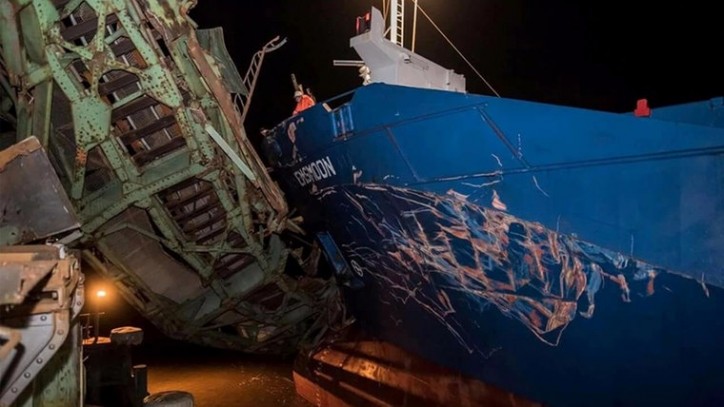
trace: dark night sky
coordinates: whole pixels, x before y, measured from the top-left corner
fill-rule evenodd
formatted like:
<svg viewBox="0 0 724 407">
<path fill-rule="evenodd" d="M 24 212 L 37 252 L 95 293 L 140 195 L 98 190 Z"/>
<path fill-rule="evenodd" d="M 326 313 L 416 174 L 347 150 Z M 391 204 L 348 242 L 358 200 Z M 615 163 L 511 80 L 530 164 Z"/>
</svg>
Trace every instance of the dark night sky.
<svg viewBox="0 0 724 407">
<path fill-rule="evenodd" d="M 715 2 L 674 2 L 670 5 L 659 2 L 476 0 L 419 0 L 421 4 L 460 49 L 503 96 L 559 104 L 614 111 L 632 111 L 636 99 L 646 97 L 654 107 L 724 95 L 724 63 L 719 62 L 724 36 Z M 288 45 L 266 58 L 246 129 L 253 137 L 260 127 L 270 127 L 287 116 L 293 108 L 290 75 L 293 71 L 305 86 L 311 87 L 318 99 L 327 99 L 360 84 L 354 68 L 334 68 L 332 59 L 358 59 L 347 40 L 354 34 L 354 18 L 366 12 L 371 5 L 381 6 L 381 0 L 234 1 L 230 0 L 201 0 L 190 15 L 203 28 L 223 26 L 229 51 L 243 74 L 253 53 L 276 34 L 288 38 Z M 485 86 L 424 19 L 419 16 L 417 52 L 466 76 L 469 92 L 490 94 Z"/>
</svg>

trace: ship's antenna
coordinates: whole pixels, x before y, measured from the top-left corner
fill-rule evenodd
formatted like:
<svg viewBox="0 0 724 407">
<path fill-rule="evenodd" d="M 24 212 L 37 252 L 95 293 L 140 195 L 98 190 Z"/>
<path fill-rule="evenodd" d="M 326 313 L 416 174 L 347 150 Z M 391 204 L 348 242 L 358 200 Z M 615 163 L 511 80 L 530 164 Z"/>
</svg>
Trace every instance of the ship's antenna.
<svg viewBox="0 0 724 407">
<path fill-rule="evenodd" d="M 418 13 L 418 0 L 414 0 L 413 24 L 412 31 L 411 50 L 413 53 L 415 52 L 416 42 L 417 17 Z"/>
<path fill-rule="evenodd" d="M 468 65 L 475 73 L 485 84 L 497 97 L 502 97 L 465 56 L 454 44 L 425 11 L 421 6 L 417 5 L 417 7 L 422 14 L 428 19 L 433 26 L 443 37 L 449 44 Z"/>
<path fill-rule="evenodd" d="M 291 79 L 293 87 L 295 91 L 300 90 L 298 91 L 303 91 L 303 87 L 298 83 L 296 76 L 293 72 L 291 75 Z"/>
</svg>

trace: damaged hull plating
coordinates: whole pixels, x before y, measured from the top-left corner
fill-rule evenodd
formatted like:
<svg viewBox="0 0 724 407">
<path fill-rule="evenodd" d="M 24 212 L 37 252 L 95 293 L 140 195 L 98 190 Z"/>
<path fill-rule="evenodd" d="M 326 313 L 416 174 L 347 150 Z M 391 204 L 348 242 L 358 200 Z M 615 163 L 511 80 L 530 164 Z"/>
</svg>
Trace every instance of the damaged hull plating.
<svg viewBox="0 0 724 407">
<path fill-rule="evenodd" d="M 374 334 L 424 356 L 532 400 L 554 405 L 711 405 L 723 402 L 720 342 L 724 326 L 718 315 L 723 308 L 724 220 L 724 134 L 720 100 L 659 109 L 646 118 L 477 96 L 372 84 L 355 92 L 350 101 L 333 110 L 322 104 L 278 126 L 267 150 L 293 203 L 305 208 L 305 218 L 313 229 L 332 239 L 320 239 L 332 259 L 338 249 L 346 261 L 333 263 L 341 279 L 348 280 L 347 298 L 363 325 Z"/>
</svg>

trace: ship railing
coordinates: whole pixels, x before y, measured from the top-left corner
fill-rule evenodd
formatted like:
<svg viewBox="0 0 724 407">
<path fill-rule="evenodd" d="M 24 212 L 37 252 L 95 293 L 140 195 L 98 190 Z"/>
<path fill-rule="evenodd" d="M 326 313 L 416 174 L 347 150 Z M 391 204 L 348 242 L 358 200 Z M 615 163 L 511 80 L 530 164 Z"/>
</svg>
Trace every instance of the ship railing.
<svg viewBox="0 0 724 407">
<path fill-rule="evenodd" d="M 338 109 L 346 104 L 350 102 L 356 91 L 356 89 L 354 89 L 325 100 L 321 103 L 324 105 L 328 112 L 332 112 Z"/>
</svg>

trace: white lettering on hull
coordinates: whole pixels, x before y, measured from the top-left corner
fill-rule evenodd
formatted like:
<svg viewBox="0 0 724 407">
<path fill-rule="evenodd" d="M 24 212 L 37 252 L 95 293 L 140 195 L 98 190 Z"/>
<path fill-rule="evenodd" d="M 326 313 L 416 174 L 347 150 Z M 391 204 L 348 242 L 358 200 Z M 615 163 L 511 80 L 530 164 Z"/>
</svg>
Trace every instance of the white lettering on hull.
<svg viewBox="0 0 724 407">
<path fill-rule="evenodd" d="M 313 162 L 302 167 L 298 170 L 294 172 L 294 176 L 298 182 L 302 187 L 321 180 L 329 178 L 336 175 L 336 170 L 332 164 L 331 160 L 328 156 L 324 158 Z"/>
</svg>

